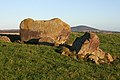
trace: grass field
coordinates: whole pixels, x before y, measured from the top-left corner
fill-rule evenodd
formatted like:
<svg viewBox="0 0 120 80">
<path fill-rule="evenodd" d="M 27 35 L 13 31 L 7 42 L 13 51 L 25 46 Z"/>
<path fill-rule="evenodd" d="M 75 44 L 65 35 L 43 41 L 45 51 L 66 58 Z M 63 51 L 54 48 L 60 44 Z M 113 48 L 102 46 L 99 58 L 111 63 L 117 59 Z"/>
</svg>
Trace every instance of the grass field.
<svg viewBox="0 0 120 80">
<path fill-rule="evenodd" d="M 100 47 L 102 49 L 106 52 L 108 52 L 112 55 L 116 57 L 116 60 L 111 64 L 105 64 L 97 65 L 94 63 L 90 61 L 79 59 L 81 60 L 76 60 L 70 57 L 61 56 L 57 51 L 60 49 L 58 47 L 41 45 L 28 44 L 24 44 L 12 43 L 13 42 L 8 43 L 2 42 L 0 40 L 0 80 L 120 80 L 120 34 L 105 34 L 97 33 L 97 34 L 99 37 L 101 42 Z M 74 39 L 78 36 L 82 36 L 84 34 L 82 33 L 72 33 L 67 43 L 72 43 Z"/>
</svg>

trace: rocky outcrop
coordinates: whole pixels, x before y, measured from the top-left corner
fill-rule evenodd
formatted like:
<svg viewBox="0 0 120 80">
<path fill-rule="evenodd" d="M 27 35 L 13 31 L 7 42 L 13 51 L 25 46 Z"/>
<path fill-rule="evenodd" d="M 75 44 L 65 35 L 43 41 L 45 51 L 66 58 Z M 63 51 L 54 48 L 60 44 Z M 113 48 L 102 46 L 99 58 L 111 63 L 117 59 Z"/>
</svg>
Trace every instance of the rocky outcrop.
<svg viewBox="0 0 120 80">
<path fill-rule="evenodd" d="M 67 56 L 72 55 L 77 56 L 75 57 L 79 59 L 80 58 L 87 58 L 94 61 L 96 64 L 102 63 L 106 63 L 113 62 L 113 57 L 108 53 L 106 53 L 101 49 L 99 47 L 100 42 L 98 36 L 94 33 L 90 33 L 86 32 L 82 37 L 77 37 L 76 39 L 73 43 L 70 49 L 69 50 L 65 48 L 64 47 L 65 51 L 64 49 L 62 55 L 66 55 Z"/>
<path fill-rule="evenodd" d="M 56 18 L 49 20 L 35 20 L 28 18 L 29 19 L 25 19 L 21 22 L 20 27 L 20 31 L 21 41 L 27 41 L 25 42 L 30 41 L 31 41 L 35 39 L 37 39 L 38 42 L 48 42 L 58 44 L 63 44 L 68 38 L 70 34 L 71 30 L 70 26 L 61 20 L 57 18 Z"/>
<path fill-rule="evenodd" d="M 6 36 L 0 36 L 0 41 L 7 42 L 11 42 L 11 40 Z"/>
</svg>

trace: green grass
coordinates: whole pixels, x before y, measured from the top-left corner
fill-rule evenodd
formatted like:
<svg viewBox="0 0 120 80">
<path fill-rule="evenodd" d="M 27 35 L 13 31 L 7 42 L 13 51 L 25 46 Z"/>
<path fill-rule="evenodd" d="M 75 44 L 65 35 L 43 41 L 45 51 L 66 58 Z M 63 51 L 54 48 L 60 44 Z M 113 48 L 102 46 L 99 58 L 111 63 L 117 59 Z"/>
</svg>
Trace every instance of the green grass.
<svg viewBox="0 0 120 80">
<path fill-rule="evenodd" d="M 117 59 L 111 64 L 106 64 L 96 65 L 96 64 L 86 60 L 76 60 L 70 57 L 61 56 L 60 54 L 55 51 L 59 50 L 59 48 L 57 47 L 41 45 L 23 44 L 14 43 L 10 43 L 0 42 L 0 80 L 119 80 L 120 78 L 120 34 L 102 34 L 98 33 L 97 35 L 100 37 L 101 45 L 100 43 L 100 48 L 101 48 L 106 52 L 108 52 L 114 56 L 117 56 Z M 78 36 L 82 36 L 83 34 L 84 33 L 80 33 L 74 34 L 72 33 L 67 43 L 72 43 L 74 39 Z"/>
</svg>

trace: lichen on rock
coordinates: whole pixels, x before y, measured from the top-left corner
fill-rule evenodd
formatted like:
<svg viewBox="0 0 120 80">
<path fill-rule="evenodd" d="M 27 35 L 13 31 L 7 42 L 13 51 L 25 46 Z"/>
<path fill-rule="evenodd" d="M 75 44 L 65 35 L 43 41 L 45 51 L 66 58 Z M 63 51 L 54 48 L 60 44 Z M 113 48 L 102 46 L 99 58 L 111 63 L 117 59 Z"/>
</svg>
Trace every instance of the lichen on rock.
<svg viewBox="0 0 120 80">
<path fill-rule="evenodd" d="M 99 48 L 100 43 L 99 38 L 95 33 L 91 33 L 90 31 L 90 33 L 86 32 L 82 37 L 77 37 L 73 43 L 71 47 L 71 50 L 69 50 L 71 52 L 65 51 L 64 50 L 64 55 L 67 55 L 65 56 L 71 55 L 71 53 L 72 51 L 74 55 L 77 55 L 75 56 L 79 59 L 80 58 L 84 58 L 82 59 L 87 58 L 93 61 L 97 64 L 104 63 L 108 63 L 113 62 L 113 58 L 109 53 L 105 53 L 102 49 Z M 69 55 L 68 53 L 70 53 Z"/>
<path fill-rule="evenodd" d="M 58 44 L 63 44 L 68 38 L 71 32 L 71 29 L 69 25 L 58 18 L 56 18 L 49 20 L 34 20 L 30 18 L 26 19 L 25 18 L 22 22 L 21 20 L 20 27 L 20 31 L 21 41 L 26 41 L 24 42 L 31 41 L 33 39 L 39 39 L 36 41 L 41 42 L 45 42 L 54 43 L 60 45 Z"/>
</svg>

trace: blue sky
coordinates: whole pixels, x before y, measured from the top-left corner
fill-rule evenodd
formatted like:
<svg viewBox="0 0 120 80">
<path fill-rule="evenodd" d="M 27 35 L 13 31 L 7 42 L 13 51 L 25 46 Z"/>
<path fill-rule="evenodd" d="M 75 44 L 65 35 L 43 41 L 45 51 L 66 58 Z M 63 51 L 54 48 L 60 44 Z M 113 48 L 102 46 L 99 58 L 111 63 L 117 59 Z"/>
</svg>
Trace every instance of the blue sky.
<svg viewBox="0 0 120 80">
<path fill-rule="evenodd" d="M 120 31 L 120 0 L 0 0 L 0 29 L 19 29 L 19 27 L 20 21 L 21 21 L 26 18 L 41 19 L 45 19 L 45 20 L 57 17 L 68 23 L 68 24 L 72 26 L 81 25 L 87 25 L 96 28 L 104 30 L 109 30 Z"/>
</svg>

